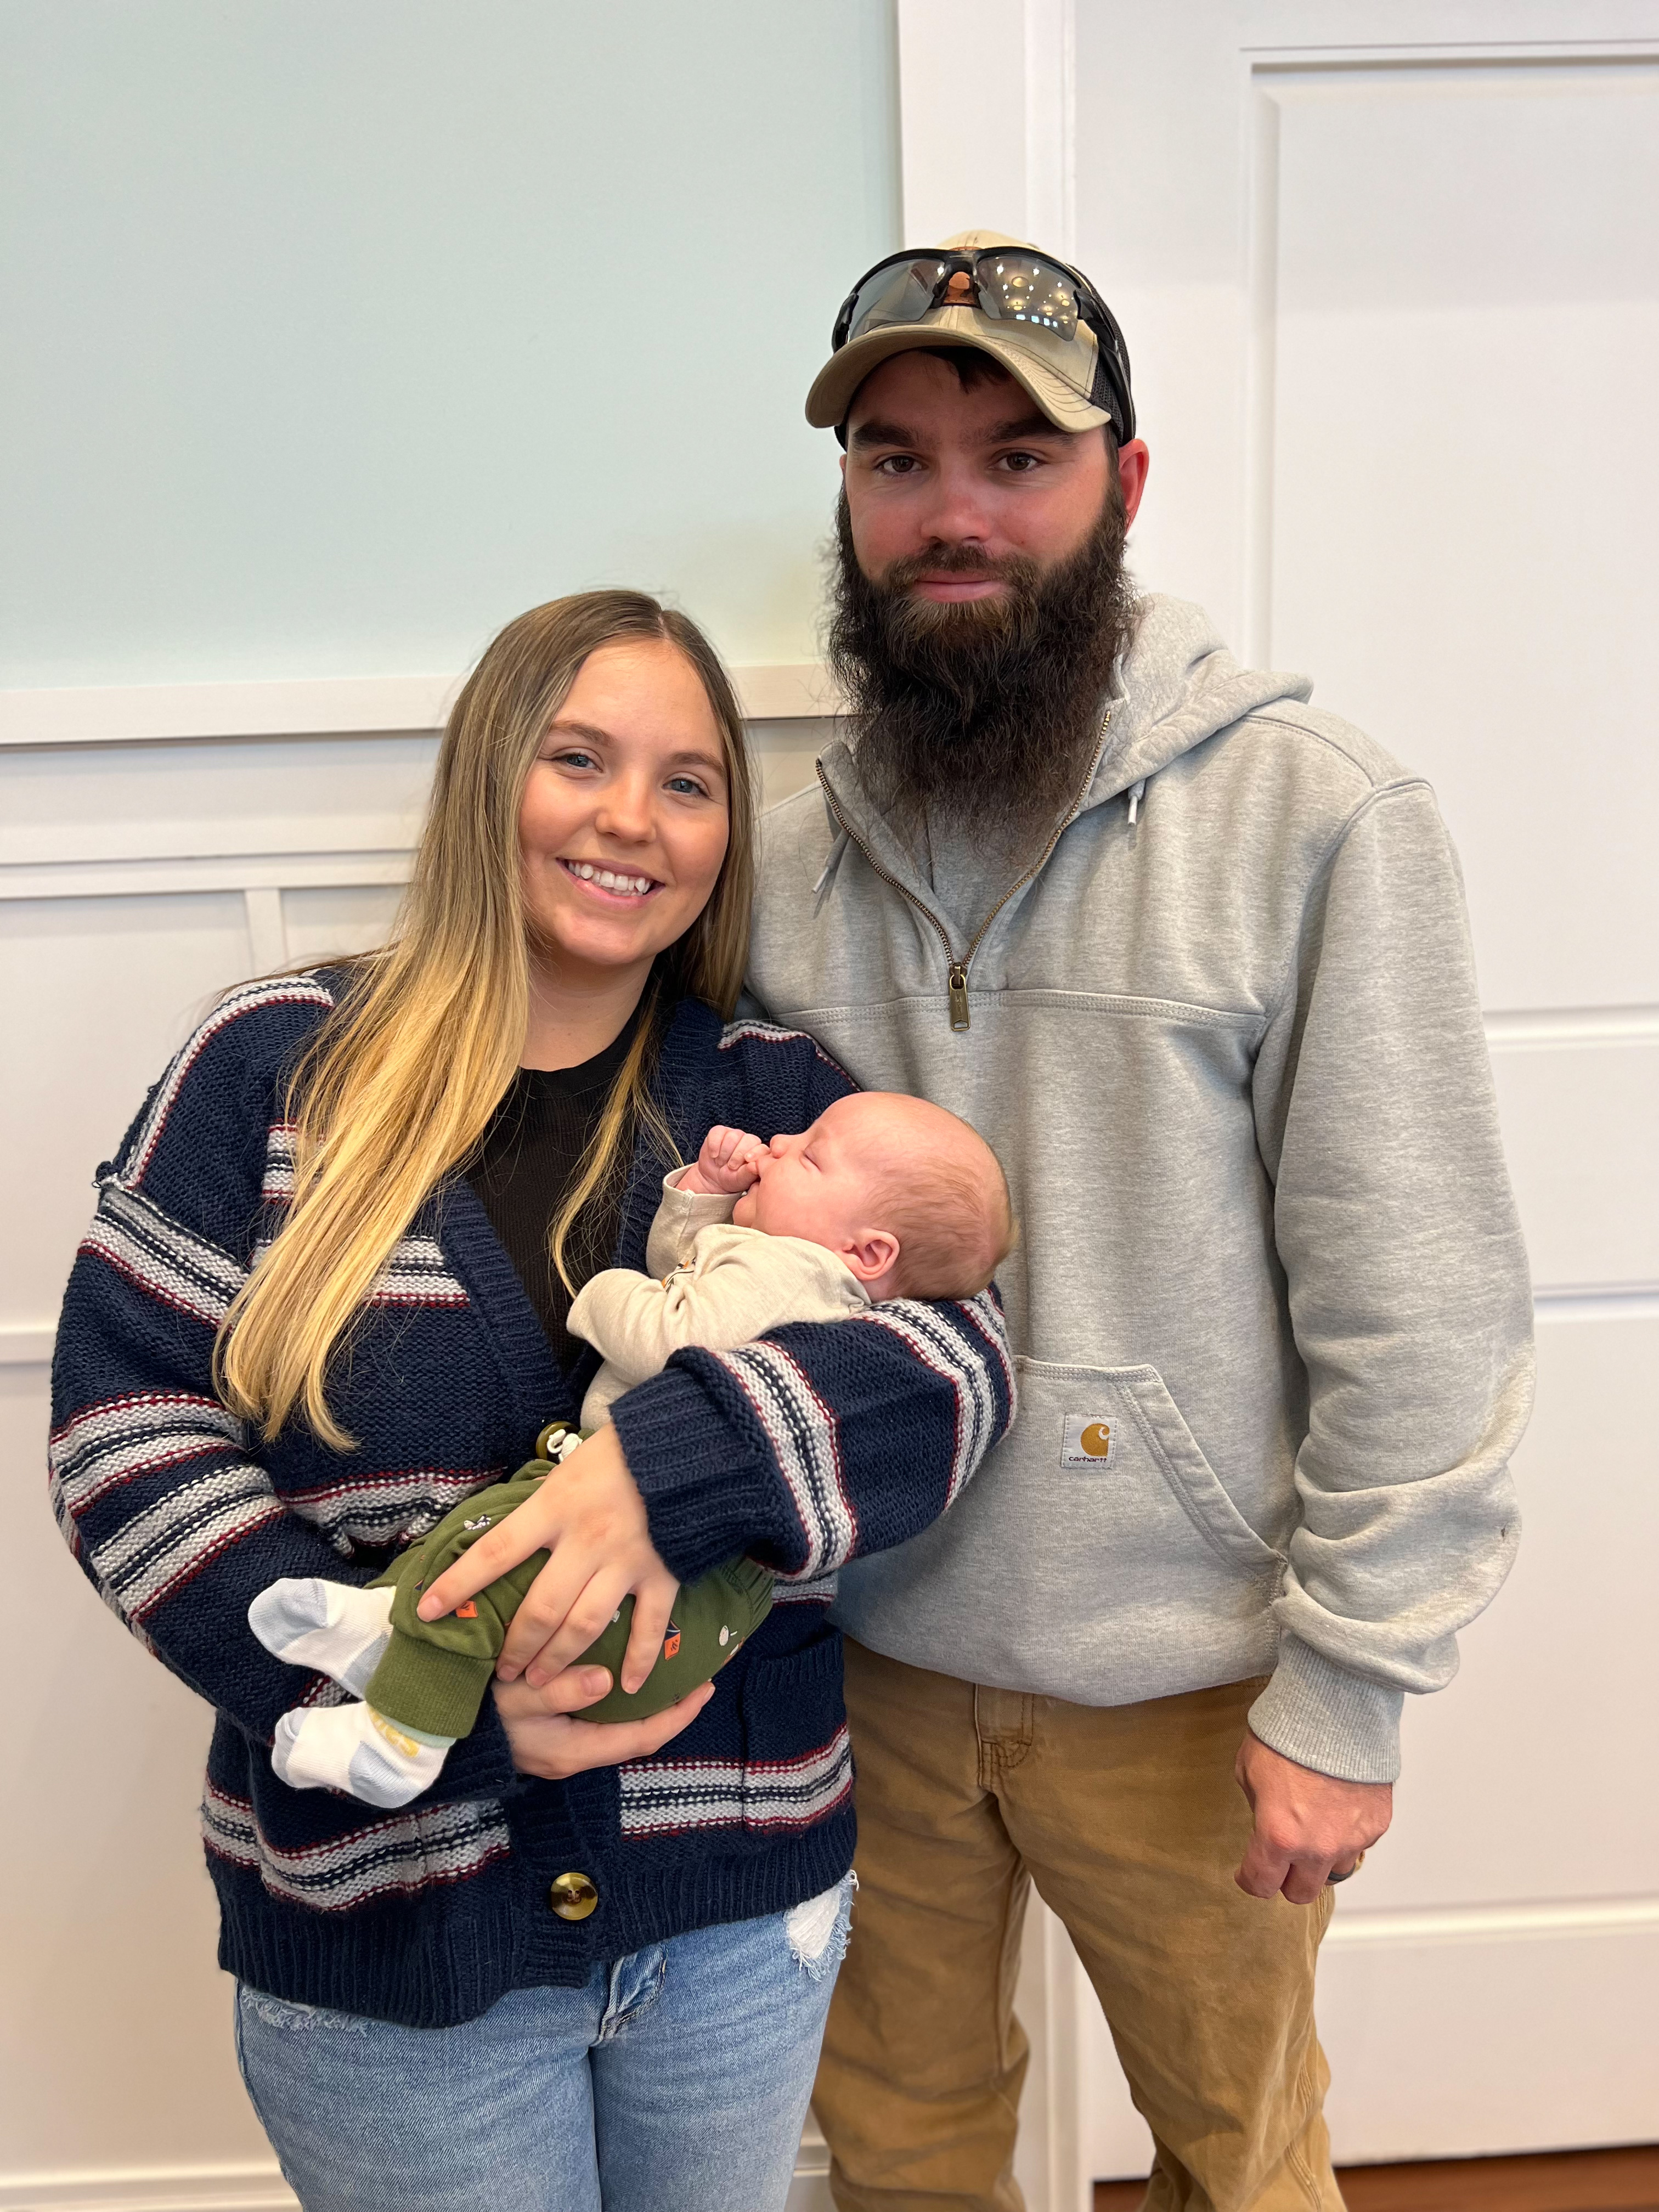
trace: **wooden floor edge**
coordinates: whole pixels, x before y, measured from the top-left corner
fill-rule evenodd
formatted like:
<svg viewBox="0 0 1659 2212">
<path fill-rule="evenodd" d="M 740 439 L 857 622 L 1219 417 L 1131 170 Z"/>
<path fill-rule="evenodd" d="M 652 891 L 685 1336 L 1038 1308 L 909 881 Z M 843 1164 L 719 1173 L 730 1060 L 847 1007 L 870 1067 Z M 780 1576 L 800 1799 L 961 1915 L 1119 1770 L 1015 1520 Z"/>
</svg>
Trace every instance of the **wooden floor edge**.
<svg viewBox="0 0 1659 2212">
<path fill-rule="evenodd" d="M 1337 2178 L 1349 2212 L 1659 2212 L 1659 2144 L 1639 2144 L 1587 2150 L 1340 2167 Z M 1142 2180 L 1096 2184 L 1094 2212 L 1137 2212 L 1146 2185 Z"/>
</svg>

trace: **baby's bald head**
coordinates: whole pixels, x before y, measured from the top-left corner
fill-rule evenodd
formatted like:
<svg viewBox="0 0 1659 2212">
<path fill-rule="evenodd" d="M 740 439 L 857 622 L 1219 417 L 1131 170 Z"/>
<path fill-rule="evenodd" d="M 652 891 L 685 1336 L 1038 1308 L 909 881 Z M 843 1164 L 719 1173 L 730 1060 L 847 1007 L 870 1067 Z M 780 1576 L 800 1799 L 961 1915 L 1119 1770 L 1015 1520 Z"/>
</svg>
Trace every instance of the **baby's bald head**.
<svg viewBox="0 0 1659 2212">
<path fill-rule="evenodd" d="M 894 1092 L 863 1092 L 839 1100 L 823 1118 L 835 1117 L 837 1137 L 867 1177 L 872 1218 L 898 1238 L 899 1250 L 890 1295 L 930 1300 L 971 1297 L 988 1285 L 1015 1241 L 1017 1234 L 1006 1176 L 994 1151 L 968 1122 L 931 1102 Z"/>
</svg>

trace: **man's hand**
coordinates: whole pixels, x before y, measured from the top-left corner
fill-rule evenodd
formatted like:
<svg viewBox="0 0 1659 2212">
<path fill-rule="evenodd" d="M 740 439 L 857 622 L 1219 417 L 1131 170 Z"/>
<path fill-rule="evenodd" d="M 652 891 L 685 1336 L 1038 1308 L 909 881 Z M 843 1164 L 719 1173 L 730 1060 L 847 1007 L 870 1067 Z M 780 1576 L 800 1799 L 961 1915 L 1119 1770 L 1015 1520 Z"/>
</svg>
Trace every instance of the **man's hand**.
<svg viewBox="0 0 1659 2212">
<path fill-rule="evenodd" d="M 625 1762 L 651 1755 L 691 1723 L 713 1694 L 713 1682 L 698 1686 L 678 1702 L 647 1721 L 589 1724 L 568 1717 L 606 1693 L 611 1680 L 605 1668 L 568 1668 L 538 1690 L 524 1681 L 494 1684 L 495 1702 L 518 1771 L 541 1778 L 558 1781 L 590 1768 Z"/>
<path fill-rule="evenodd" d="M 1235 1879 L 1249 1895 L 1267 1899 L 1279 1892 L 1297 1905 L 1315 1902 L 1334 1872 L 1339 1878 L 1352 1871 L 1358 1856 L 1386 1832 L 1392 1816 L 1392 1785 L 1348 1783 L 1321 1774 L 1281 1756 L 1248 1731 L 1236 1760 L 1236 1778 L 1255 1814 L 1252 1837 Z"/>
<path fill-rule="evenodd" d="M 681 1178 L 679 1188 L 694 1193 L 737 1194 L 749 1188 L 757 1177 L 757 1158 L 768 1148 L 757 1135 L 719 1124 L 708 1131 L 694 1166 Z"/>
<path fill-rule="evenodd" d="M 423 1620 L 441 1618 L 540 1549 L 552 1555 L 527 1591 L 507 1632 L 495 1672 L 504 1682 L 523 1674 L 533 1689 L 547 1685 L 594 1642 L 629 1593 L 635 1598 L 634 1616 L 620 1683 L 631 1695 L 644 1684 L 659 1655 L 679 1585 L 651 1543 L 645 1505 L 628 1468 L 614 1428 L 607 1424 L 558 1466 L 535 1492 L 465 1553 L 428 1589 L 416 1608 Z"/>
</svg>

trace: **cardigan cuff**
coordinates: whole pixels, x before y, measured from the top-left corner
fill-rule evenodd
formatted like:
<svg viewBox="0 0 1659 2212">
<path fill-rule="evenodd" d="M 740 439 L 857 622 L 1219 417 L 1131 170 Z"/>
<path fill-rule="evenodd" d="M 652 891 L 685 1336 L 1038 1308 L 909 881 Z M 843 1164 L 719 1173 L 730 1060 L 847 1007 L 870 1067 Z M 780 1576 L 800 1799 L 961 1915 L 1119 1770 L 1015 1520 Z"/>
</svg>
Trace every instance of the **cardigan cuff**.
<svg viewBox="0 0 1659 2212">
<path fill-rule="evenodd" d="M 672 1364 L 662 1373 L 634 1388 L 615 1403 L 611 1412 L 628 1466 L 646 1504 L 651 1540 L 665 1563 L 684 1584 L 739 1554 L 756 1553 L 775 1566 L 792 1564 L 776 1553 L 781 1535 L 776 1473 L 769 1461 L 717 1407 L 693 1374 Z"/>
<path fill-rule="evenodd" d="M 1339 1780 L 1367 1784 L 1395 1782 L 1400 1771 L 1399 1727 L 1404 1692 L 1341 1667 L 1297 1638 L 1283 1636 L 1277 1670 L 1248 1714 L 1249 1727 L 1261 1742 L 1298 1765 Z"/>
</svg>

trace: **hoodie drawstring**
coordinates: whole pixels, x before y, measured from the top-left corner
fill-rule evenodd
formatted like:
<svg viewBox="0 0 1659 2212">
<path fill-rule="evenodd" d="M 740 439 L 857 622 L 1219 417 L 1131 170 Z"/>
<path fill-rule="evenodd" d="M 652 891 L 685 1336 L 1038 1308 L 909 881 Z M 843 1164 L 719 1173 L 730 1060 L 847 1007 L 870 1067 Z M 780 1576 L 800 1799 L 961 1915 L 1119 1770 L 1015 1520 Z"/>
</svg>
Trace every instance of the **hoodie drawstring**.
<svg viewBox="0 0 1659 2212">
<path fill-rule="evenodd" d="M 1139 806 L 1145 792 L 1146 779 L 1143 778 L 1133 784 L 1128 792 L 1127 822 L 1132 826 L 1137 823 Z"/>
</svg>

